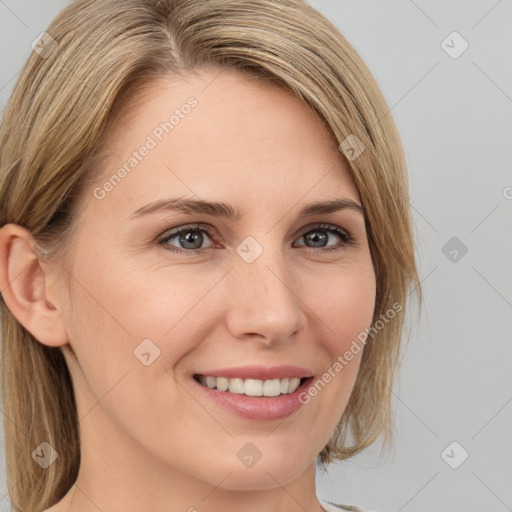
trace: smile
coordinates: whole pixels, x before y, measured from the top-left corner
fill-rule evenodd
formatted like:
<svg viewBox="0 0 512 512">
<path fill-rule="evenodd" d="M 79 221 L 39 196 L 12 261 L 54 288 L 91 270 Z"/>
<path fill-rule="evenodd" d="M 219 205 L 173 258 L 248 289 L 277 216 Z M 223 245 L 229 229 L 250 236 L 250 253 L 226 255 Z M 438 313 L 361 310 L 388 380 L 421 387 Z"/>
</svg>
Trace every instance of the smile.
<svg viewBox="0 0 512 512">
<path fill-rule="evenodd" d="M 275 397 L 292 393 L 307 379 L 301 379 L 294 377 L 279 379 L 262 380 L 206 376 L 199 374 L 194 376 L 194 379 L 204 386 L 221 391 L 236 394 L 241 394 L 253 397 Z"/>
</svg>

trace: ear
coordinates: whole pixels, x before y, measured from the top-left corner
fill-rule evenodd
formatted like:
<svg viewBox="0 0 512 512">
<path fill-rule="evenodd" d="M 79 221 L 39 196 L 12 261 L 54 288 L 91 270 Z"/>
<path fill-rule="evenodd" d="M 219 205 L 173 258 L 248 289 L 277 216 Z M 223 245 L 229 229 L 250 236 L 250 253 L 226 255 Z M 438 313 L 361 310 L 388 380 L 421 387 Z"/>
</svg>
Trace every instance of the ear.
<svg viewBox="0 0 512 512">
<path fill-rule="evenodd" d="M 45 268 L 47 273 L 52 269 L 51 265 L 42 265 L 35 248 L 36 243 L 30 231 L 23 227 L 16 224 L 6 224 L 0 230 L 0 288 L 4 302 L 11 312 L 24 327 L 42 344 L 53 347 L 62 346 L 68 343 L 68 334 L 65 328 L 61 311 L 53 304 L 58 304 L 58 298 L 49 296 L 49 275 L 45 275 Z"/>
</svg>

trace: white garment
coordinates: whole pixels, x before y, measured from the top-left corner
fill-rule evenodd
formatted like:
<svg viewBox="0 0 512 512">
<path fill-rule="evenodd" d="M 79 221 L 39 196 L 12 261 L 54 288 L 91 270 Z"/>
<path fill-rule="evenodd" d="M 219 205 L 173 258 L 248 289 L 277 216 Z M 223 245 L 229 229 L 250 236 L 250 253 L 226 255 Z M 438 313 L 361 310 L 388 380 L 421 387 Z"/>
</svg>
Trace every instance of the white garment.
<svg viewBox="0 0 512 512">
<path fill-rule="evenodd" d="M 376 512 L 370 510 L 355 506 L 351 505 L 341 505 L 328 502 L 320 498 L 318 498 L 321 505 L 327 512 L 339 512 L 340 510 L 344 511 L 359 512 Z"/>
</svg>

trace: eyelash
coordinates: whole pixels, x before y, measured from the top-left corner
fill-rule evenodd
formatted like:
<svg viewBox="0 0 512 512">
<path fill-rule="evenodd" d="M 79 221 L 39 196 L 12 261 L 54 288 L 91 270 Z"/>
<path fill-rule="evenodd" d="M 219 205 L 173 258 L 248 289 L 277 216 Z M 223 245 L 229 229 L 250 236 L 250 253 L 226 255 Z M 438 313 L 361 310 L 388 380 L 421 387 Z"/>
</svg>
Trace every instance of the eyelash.
<svg viewBox="0 0 512 512">
<path fill-rule="evenodd" d="M 191 224 L 183 227 L 176 231 L 172 232 L 157 242 L 158 244 L 163 246 L 165 250 L 177 253 L 192 255 L 198 254 L 210 249 L 211 247 L 196 249 L 181 249 L 177 247 L 167 245 L 167 242 L 183 233 L 195 231 L 203 231 L 213 240 L 210 226 L 203 224 Z M 355 240 L 349 232 L 334 225 L 324 224 L 318 224 L 307 230 L 300 238 L 311 232 L 317 231 L 325 231 L 329 233 L 338 235 L 343 240 L 340 244 L 324 248 L 320 247 L 319 248 L 309 247 L 313 252 L 323 252 L 336 250 L 341 250 L 348 246 L 354 245 Z M 303 247 L 308 247 L 304 245 Z"/>
</svg>

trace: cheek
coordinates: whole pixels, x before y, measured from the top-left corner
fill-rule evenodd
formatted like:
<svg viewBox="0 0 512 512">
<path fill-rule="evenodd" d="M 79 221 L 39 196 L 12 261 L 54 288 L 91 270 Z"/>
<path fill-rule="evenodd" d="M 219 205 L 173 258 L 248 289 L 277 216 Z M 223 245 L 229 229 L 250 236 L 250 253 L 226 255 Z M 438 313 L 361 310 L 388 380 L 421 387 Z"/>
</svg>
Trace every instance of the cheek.
<svg viewBox="0 0 512 512">
<path fill-rule="evenodd" d="M 127 372 L 133 370 L 172 370 L 173 364 L 194 348 L 193 340 L 200 340 L 208 337 L 207 331 L 198 319 L 205 317 L 205 304 L 210 310 L 213 306 L 208 300 L 204 300 L 217 281 L 207 272 L 184 272 L 177 268 L 138 268 L 130 261 L 124 265 L 122 261 L 97 254 L 88 260 L 93 263 L 74 270 L 70 297 L 73 307 L 66 319 L 72 347 L 77 356 L 86 385 L 95 397 L 101 397 Z M 140 376 L 144 379 L 152 373 L 147 371 Z M 209 319 L 214 315 L 212 311 L 206 315 Z M 144 362 L 151 362 L 147 367 Z"/>
<path fill-rule="evenodd" d="M 310 297 L 310 304 L 323 324 L 324 339 L 329 341 L 330 349 L 336 351 L 336 355 L 354 340 L 363 331 L 370 326 L 373 318 L 376 293 L 376 283 L 373 268 L 368 262 L 362 263 L 356 267 L 344 268 L 339 271 L 332 272 L 328 278 L 323 278 L 316 287 L 318 291 Z"/>
<path fill-rule="evenodd" d="M 310 388 L 299 397 L 304 406 L 302 413 L 307 417 L 314 417 L 316 425 L 322 425 L 315 434 L 317 454 L 328 441 L 331 434 L 335 429 L 346 407 L 356 381 L 364 348 L 358 336 L 370 327 L 373 318 L 376 289 L 375 276 L 369 258 L 356 267 L 348 265 L 331 272 L 329 278 L 325 276 L 318 280 L 316 287 L 317 293 L 309 295 L 308 305 L 314 313 L 315 325 L 312 329 L 319 344 L 318 352 L 323 354 L 321 371 Z"/>
</svg>

